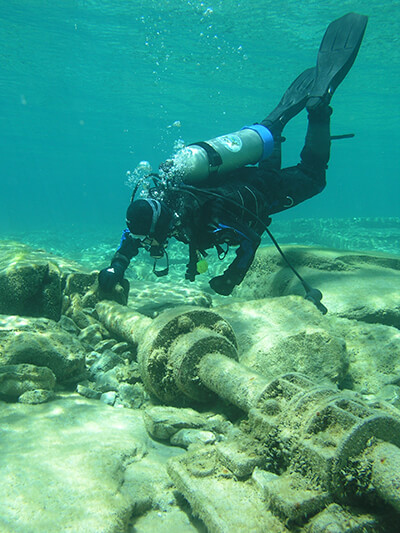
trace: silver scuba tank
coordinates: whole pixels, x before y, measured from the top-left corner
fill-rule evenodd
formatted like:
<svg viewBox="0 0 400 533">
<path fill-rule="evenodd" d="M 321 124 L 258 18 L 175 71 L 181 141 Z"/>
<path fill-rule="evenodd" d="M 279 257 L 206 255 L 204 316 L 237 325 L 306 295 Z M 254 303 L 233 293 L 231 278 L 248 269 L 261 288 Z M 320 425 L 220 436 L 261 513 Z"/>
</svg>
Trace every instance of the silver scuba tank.
<svg viewBox="0 0 400 533">
<path fill-rule="evenodd" d="M 192 185 L 200 184 L 214 174 L 219 175 L 224 174 L 246 165 L 253 165 L 265 159 L 272 153 L 274 142 L 271 132 L 264 125 L 256 124 L 249 126 L 245 126 L 241 130 L 206 141 L 192 144 L 182 149 L 174 156 L 172 170 L 184 183 Z"/>
</svg>

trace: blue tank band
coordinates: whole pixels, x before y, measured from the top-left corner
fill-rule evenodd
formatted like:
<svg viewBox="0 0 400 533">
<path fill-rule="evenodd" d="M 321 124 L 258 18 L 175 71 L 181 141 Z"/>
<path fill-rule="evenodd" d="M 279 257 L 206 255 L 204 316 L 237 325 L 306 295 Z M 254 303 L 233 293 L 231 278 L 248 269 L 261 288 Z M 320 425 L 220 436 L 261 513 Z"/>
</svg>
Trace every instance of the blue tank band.
<svg viewBox="0 0 400 533">
<path fill-rule="evenodd" d="M 250 129 L 258 133 L 263 143 L 263 152 L 261 157 L 259 161 L 262 161 L 268 158 L 271 154 L 273 150 L 274 144 L 273 136 L 272 135 L 268 128 L 260 124 L 256 124 L 249 126 L 245 126 L 240 129 Z"/>
</svg>

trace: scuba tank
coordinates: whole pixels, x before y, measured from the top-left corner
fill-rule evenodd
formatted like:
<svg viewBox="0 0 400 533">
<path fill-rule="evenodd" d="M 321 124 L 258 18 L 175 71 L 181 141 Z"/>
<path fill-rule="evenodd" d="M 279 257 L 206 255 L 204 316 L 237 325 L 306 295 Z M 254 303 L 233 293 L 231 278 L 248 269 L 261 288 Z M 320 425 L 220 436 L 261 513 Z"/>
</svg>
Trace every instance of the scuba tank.
<svg viewBox="0 0 400 533">
<path fill-rule="evenodd" d="M 174 156 L 170 170 L 188 185 L 200 184 L 210 177 L 227 173 L 246 165 L 253 165 L 267 158 L 272 152 L 274 144 L 271 132 L 264 125 L 257 124 L 249 126 L 245 126 L 241 130 L 212 139 L 205 142 L 196 142 L 182 149 Z"/>
</svg>

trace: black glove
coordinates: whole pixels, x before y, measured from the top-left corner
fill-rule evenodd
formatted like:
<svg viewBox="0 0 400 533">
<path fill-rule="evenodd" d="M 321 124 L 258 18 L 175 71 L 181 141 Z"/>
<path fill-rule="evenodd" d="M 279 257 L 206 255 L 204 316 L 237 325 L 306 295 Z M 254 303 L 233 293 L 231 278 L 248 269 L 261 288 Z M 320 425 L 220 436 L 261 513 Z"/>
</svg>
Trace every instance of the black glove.
<svg viewBox="0 0 400 533">
<path fill-rule="evenodd" d="M 235 286 L 235 282 L 225 275 L 221 275 L 213 278 L 209 281 L 211 287 L 216 293 L 227 296 L 231 294 L 233 289 Z"/>
<path fill-rule="evenodd" d="M 105 292 L 111 292 L 115 288 L 116 284 L 122 281 L 124 274 L 125 270 L 125 266 L 121 263 L 117 261 L 113 261 L 110 267 L 107 268 L 100 271 L 98 278 L 99 288 Z"/>
</svg>

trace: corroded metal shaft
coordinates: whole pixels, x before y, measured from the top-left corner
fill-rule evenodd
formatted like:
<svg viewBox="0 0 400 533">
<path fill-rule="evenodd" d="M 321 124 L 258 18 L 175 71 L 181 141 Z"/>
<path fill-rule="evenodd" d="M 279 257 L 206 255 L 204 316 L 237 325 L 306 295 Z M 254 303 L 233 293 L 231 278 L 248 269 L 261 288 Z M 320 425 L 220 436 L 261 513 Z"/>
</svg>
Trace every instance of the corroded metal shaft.
<svg viewBox="0 0 400 533">
<path fill-rule="evenodd" d="M 234 360 L 228 358 L 218 353 L 211 353 L 205 355 L 200 361 L 198 365 L 198 375 L 202 383 L 220 397 L 247 412 L 252 408 L 256 406 L 258 401 L 269 382 L 264 376 L 255 373 Z"/>
<path fill-rule="evenodd" d="M 152 324 L 152 319 L 139 313 L 137 313 L 125 306 L 109 301 L 103 301 L 96 304 L 96 312 L 100 321 L 112 334 L 136 346 L 140 343 L 144 336 L 148 327 Z"/>
<path fill-rule="evenodd" d="M 396 446 L 387 442 L 381 442 L 376 445 L 371 454 L 372 462 L 371 482 L 375 489 L 382 499 L 394 507 L 400 513 L 400 449 Z"/>
</svg>

